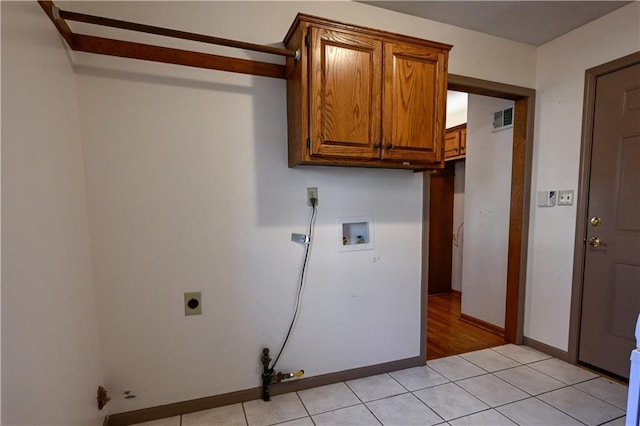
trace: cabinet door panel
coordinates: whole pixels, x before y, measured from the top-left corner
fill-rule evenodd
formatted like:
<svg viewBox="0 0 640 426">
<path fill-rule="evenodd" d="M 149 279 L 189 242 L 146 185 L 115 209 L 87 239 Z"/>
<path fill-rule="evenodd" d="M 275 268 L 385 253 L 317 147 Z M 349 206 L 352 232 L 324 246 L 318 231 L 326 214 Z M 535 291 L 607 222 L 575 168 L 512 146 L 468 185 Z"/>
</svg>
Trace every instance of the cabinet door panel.
<svg viewBox="0 0 640 426">
<path fill-rule="evenodd" d="M 462 128 L 460 132 L 460 153 L 461 155 L 465 155 L 466 153 L 466 138 L 467 132 L 466 128 Z"/>
<path fill-rule="evenodd" d="M 452 131 L 447 133 L 446 134 L 444 139 L 445 145 L 444 152 L 445 158 L 454 157 L 460 155 L 460 142 L 461 144 L 460 135 L 460 131 Z"/>
<path fill-rule="evenodd" d="M 337 31 L 311 27 L 310 76 L 310 134 L 311 139 L 310 154 L 315 155 L 354 158 L 379 158 L 379 149 L 373 146 L 380 141 L 381 127 L 381 98 L 380 89 L 382 85 L 382 41 Z"/>
<path fill-rule="evenodd" d="M 446 55 L 436 50 L 432 51 L 422 46 L 416 46 L 405 43 L 386 43 L 384 47 L 385 51 L 385 64 L 383 130 L 384 136 L 382 158 L 392 160 L 434 162 L 440 161 L 443 154 L 442 150 L 446 88 L 446 75 L 444 67 Z"/>
</svg>

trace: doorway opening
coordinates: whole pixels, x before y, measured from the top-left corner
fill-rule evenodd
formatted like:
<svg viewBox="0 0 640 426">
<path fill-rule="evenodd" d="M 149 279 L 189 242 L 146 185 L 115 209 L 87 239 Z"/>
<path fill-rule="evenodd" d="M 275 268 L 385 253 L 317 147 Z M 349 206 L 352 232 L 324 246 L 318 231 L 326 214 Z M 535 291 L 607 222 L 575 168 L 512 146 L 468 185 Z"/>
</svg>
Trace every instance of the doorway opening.
<svg viewBox="0 0 640 426">
<path fill-rule="evenodd" d="M 449 90 L 513 101 L 514 124 L 511 145 L 511 165 L 508 222 L 507 266 L 504 323 L 504 341 L 517 344 L 523 344 L 524 285 L 526 272 L 526 255 L 527 250 L 532 156 L 533 146 L 533 128 L 535 93 L 533 89 L 453 75 L 449 75 Z M 421 359 L 433 358 L 427 351 L 428 310 L 436 308 L 437 303 L 429 303 L 429 266 L 434 264 L 436 268 L 443 263 L 433 257 L 437 250 L 430 249 L 432 235 L 429 234 L 430 208 L 438 194 L 430 194 L 430 178 L 425 176 L 423 215 L 423 253 L 429 253 L 427 258 L 423 258 L 422 285 L 422 314 Z M 443 171 L 431 176 L 455 182 L 449 175 L 455 175 L 454 167 L 448 166 Z M 470 338 L 461 333 L 457 338 L 461 341 Z M 449 239 L 452 231 L 446 227 L 444 231 Z M 452 298 L 454 310 L 456 305 L 455 294 Z M 433 320 L 434 332 L 439 325 Z M 450 329 L 449 334 L 460 333 Z"/>
</svg>

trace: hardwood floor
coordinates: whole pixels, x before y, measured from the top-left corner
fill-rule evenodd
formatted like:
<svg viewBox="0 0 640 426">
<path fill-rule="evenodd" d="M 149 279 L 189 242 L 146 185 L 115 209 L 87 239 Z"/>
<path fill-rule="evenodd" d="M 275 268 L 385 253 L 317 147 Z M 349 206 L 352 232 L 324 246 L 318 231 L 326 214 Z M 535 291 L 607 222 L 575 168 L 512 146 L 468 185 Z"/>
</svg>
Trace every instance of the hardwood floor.
<svg viewBox="0 0 640 426">
<path fill-rule="evenodd" d="M 460 320 L 461 306 L 461 299 L 459 294 L 439 294 L 428 296 L 427 351 L 427 360 L 439 358 L 497 346 L 505 344 L 503 337 L 496 335 L 474 325 Z"/>
</svg>

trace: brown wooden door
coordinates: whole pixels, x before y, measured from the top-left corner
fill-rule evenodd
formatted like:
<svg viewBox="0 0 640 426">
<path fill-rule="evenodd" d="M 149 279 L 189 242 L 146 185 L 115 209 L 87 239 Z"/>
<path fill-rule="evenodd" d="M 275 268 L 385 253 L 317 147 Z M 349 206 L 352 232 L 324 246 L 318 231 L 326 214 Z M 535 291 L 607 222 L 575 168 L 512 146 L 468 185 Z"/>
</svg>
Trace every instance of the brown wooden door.
<svg viewBox="0 0 640 426">
<path fill-rule="evenodd" d="M 444 127 L 444 113 L 446 109 L 446 77 L 445 70 L 446 56 L 442 52 L 406 43 L 396 42 L 394 43 L 385 43 L 384 79 L 383 133 L 382 159 L 421 162 L 436 162 L 442 159 L 442 142 Z"/>
<path fill-rule="evenodd" d="M 599 77 L 596 86 L 592 157 L 589 188 L 587 233 L 584 266 L 584 277 L 578 360 L 623 377 L 629 378 L 630 354 L 635 345 L 634 338 L 634 328 L 640 309 L 640 70 L 640 63 Z"/>
<path fill-rule="evenodd" d="M 429 258 L 428 281 L 428 294 L 451 293 L 452 271 L 452 243 L 453 221 L 454 195 L 455 165 L 451 162 L 446 164 L 445 169 L 434 171 L 430 177 L 429 208 Z"/>
<path fill-rule="evenodd" d="M 310 64 L 310 113 L 311 155 L 334 156 L 345 158 L 379 158 L 379 149 L 374 145 L 381 141 L 382 41 L 367 37 L 331 30 L 311 27 Z"/>
</svg>

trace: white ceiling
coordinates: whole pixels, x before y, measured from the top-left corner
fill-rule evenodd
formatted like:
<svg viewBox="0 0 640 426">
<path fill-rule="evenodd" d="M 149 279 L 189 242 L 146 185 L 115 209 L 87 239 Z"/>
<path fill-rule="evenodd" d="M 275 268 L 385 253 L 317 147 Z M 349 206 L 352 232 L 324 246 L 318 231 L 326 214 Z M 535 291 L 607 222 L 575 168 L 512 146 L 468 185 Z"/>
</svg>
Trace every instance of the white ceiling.
<svg viewBox="0 0 640 426">
<path fill-rule="evenodd" d="M 619 8 L 632 1 L 462 1 L 454 0 L 452 1 L 360 1 L 370 5 L 461 27 L 536 46 L 541 45 Z"/>
</svg>

